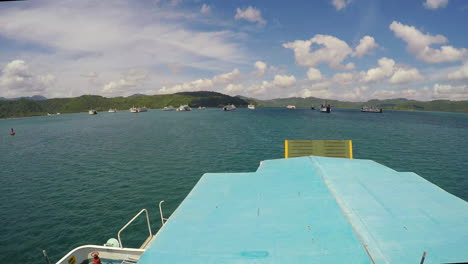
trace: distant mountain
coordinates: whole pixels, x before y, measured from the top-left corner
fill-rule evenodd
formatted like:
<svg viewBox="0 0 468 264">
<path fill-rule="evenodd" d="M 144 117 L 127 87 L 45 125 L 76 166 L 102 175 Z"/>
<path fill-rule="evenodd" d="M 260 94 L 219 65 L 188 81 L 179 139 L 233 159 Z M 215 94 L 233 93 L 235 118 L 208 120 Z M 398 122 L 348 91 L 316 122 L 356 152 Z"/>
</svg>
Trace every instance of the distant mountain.
<svg viewBox="0 0 468 264">
<path fill-rule="evenodd" d="M 341 108 L 360 108 L 365 105 L 379 107 L 384 109 L 407 110 L 435 111 L 458 112 L 468 113 L 468 101 L 457 101 L 443 100 L 423 101 L 411 100 L 403 98 L 387 99 L 383 100 L 375 99 L 369 100 L 365 102 L 351 102 L 335 100 L 324 99 L 312 97 L 304 98 L 295 97 L 287 98 L 282 98 L 267 100 L 262 100 L 238 96 L 238 97 L 250 102 L 255 101 L 257 105 L 268 107 L 285 107 L 288 105 L 294 105 L 297 107 L 304 107 L 319 106 L 322 104 L 330 104 L 334 107 Z"/>
<path fill-rule="evenodd" d="M 142 94 L 134 94 L 127 97 L 137 97 L 146 96 L 148 95 Z"/>
<path fill-rule="evenodd" d="M 58 98 L 42 100 L 22 99 L 24 100 L 8 100 L 0 101 L 0 118 L 45 115 L 48 113 L 66 113 L 85 112 L 91 109 L 95 109 L 99 111 L 106 111 L 110 108 L 116 108 L 120 110 L 127 110 L 133 106 L 145 106 L 151 109 L 161 108 L 171 105 L 176 107 L 180 105 L 188 104 L 193 107 L 203 106 L 208 107 L 217 107 L 232 103 L 238 106 L 244 106 L 249 103 L 237 97 L 232 97 L 224 94 L 213 92 L 202 91 L 198 92 L 186 92 L 174 94 L 158 95 L 150 95 L 126 97 L 119 97 L 109 98 L 93 95 L 85 95 L 73 98 Z"/>
<path fill-rule="evenodd" d="M 0 97 L 0 100 L 10 100 L 10 101 L 26 99 L 29 100 L 37 100 L 35 101 L 43 100 L 47 100 L 47 98 L 43 96 L 39 95 L 35 95 L 30 97 L 26 97 L 10 98 Z"/>
</svg>

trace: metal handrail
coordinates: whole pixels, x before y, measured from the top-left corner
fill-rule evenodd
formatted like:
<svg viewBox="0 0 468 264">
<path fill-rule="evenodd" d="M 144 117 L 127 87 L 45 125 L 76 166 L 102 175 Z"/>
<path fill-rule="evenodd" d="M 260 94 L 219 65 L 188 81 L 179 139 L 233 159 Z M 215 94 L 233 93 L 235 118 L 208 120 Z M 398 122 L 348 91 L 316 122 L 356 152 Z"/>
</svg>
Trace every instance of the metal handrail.
<svg viewBox="0 0 468 264">
<path fill-rule="evenodd" d="M 121 243 L 120 233 L 129 225 L 140 215 L 144 212 L 146 213 L 146 218 L 147 220 L 148 230 L 151 238 L 153 236 L 152 233 L 150 225 L 149 215 L 147 209 L 142 209 L 139 213 L 134 216 L 128 223 L 119 230 L 118 235 L 118 239 L 120 248 L 123 248 L 122 241 Z"/>
<path fill-rule="evenodd" d="M 160 215 L 162 226 L 163 226 L 168 219 L 169 218 L 164 218 L 163 215 L 162 208 L 162 204 L 164 201 L 163 199 L 161 202 L 160 200 L 159 207 Z"/>
</svg>

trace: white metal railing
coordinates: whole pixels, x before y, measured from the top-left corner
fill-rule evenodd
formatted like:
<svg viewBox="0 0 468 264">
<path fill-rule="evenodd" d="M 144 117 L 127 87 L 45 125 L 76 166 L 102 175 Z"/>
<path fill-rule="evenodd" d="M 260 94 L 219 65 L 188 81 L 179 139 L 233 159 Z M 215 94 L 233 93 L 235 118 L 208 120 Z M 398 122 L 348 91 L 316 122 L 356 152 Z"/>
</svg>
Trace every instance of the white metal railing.
<svg viewBox="0 0 468 264">
<path fill-rule="evenodd" d="M 161 202 L 160 200 L 159 207 L 160 215 L 162 226 L 160 227 L 164 226 L 165 222 L 169 219 L 168 218 L 164 218 L 162 210 L 162 204 L 164 201 L 163 199 Z"/>
<path fill-rule="evenodd" d="M 146 217 L 148 228 L 149 233 L 149 237 L 147 238 L 152 238 L 153 235 L 152 234 L 150 223 L 149 216 L 147 209 L 142 209 L 139 213 L 134 216 L 128 223 L 119 230 L 118 235 L 118 239 L 120 248 L 123 248 L 122 241 L 121 243 L 120 233 L 129 225 L 139 216 L 144 212 L 146 213 Z"/>
</svg>

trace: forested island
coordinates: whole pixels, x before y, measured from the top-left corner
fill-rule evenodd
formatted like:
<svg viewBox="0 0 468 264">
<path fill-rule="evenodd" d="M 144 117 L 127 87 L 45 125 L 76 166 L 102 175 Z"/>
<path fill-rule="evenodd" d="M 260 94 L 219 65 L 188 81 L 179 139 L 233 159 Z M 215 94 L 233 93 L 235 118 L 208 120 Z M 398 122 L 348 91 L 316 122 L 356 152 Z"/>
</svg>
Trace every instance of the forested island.
<svg viewBox="0 0 468 264">
<path fill-rule="evenodd" d="M 127 110 L 132 107 L 146 107 L 150 109 L 157 109 L 171 105 L 175 107 L 187 104 L 193 107 L 203 106 L 208 107 L 221 107 L 228 104 L 234 104 L 238 106 L 245 106 L 249 103 L 238 97 L 234 97 L 219 93 L 213 92 L 182 92 L 180 93 L 161 95 L 144 95 L 138 94 L 127 97 L 119 97 L 107 98 L 102 96 L 92 95 L 87 95 L 71 98 L 62 98 L 46 99 L 42 97 L 40 99 L 34 98 L 21 98 L 10 100 L 3 98 L 0 102 L 0 118 L 37 116 L 58 113 L 69 113 L 86 112 L 90 109 L 94 109 L 98 111 L 106 111 L 111 108 L 115 108 L 119 110 Z"/>
<path fill-rule="evenodd" d="M 287 105 L 294 105 L 297 107 L 305 107 L 318 106 L 321 104 L 330 104 L 335 108 L 360 108 L 365 105 L 379 107 L 384 109 L 405 110 L 434 111 L 459 112 L 468 113 L 468 101 L 454 101 L 446 100 L 422 101 L 411 100 L 402 98 L 395 99 L 379 100 L 375 99 L 364 102 L 350 102 L 317 98 L 313 97 L 303 98 L 296 97 L 267 100 L 262 100 L 240 96 L 231 96 L 215 92 L 203 91 L 198 92 L 184 92 L 172 94 L 158 95 L 149 95 L 137 94 L 127 97 L 117 97 L 107 98 L 102 96 L 92 95 L 84 95 L 72 98 L 58 98 L 48 99 L 42 96 L 38 96 L 9 99 L 0 97 L 0 118 L 38 116 L 50 113 L 69 113 L 86 112 L 90 109 L 94 109 L 98 111 L 106 111 L 111 108 L 115 108 L 119 110 L 127 110 L 133 106 L 138 107 L 145 106 L 150 109 L 159 109 L 171 105 L 175 107 L 187 104 L 193 107 L 203 106 L 206 107 L 221 107 L 228 104 L 233 104 L 239 107 L 247 106 L 249 104 L 253 104 L 260 107 L 284 107 Z"/>
</svg>

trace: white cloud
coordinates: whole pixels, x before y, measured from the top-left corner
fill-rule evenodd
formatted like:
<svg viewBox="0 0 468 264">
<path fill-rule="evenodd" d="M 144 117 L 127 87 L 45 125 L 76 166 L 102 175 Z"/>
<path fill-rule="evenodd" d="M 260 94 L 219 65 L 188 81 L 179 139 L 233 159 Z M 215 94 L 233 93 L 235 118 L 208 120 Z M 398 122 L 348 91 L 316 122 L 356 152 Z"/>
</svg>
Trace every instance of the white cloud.
<svg viewBox="0 0 468 264">
<path fill-rule="evenodd" d="M 458 49 L 451 46 L 444 45 L 439 48 L 432 48 L 429 46 L 436 44 L 443 44 L 448 42 L 447 38 L 442 35 L 436 35 L 424 34 L 413 26 L 409 26 L 393 20 L 389 27 L 397 37 L 403 39 L 407 44 L 407 50 L 417 58 L 427 63 L 437 63 L 458 61 L 468 55 L 468 51 L 463 48 Z"/>
<path fill-rule="evenodd" d="M 233 71 L 215 76 L 211 79 L 200 79 L 193 81 L 180 84 L 169 87 L 163 86 L 159 91 L 159 93 L 173 93 L 187 91 L 191 91 L 214 90 L 220 90 L 220 86 L 236 82 L 240 80 L 242 76 L 238 69 L 234 69 Z M 232 86 L 231 89 L 235 89 Z"/>
<path fill-rule="evenodd" d="M 414 68 L 409 69 L 399 68 L 395 71 L 395 72 L 390 79 L 390 82 L 396 84 L 408 83 L 416 81 L 420 81 L 424 79 L 424 77 L 419 73 L 418 69 Z"/>
<path fill-rule="evenodd" d="M 364 56 L 364 55 L 368 53 L 373 49 L 378 47 L 378 44 L 376 43 L 374 38 L 370 36 L 364 36 L 360 41 L 359 45 L 355 48 L 355 52 L 352 55 L 357 57 L 360 58 Z"/>
<path fill-rule="evenodd" d="M 217 23 L 216 19 L 203 17 L 198 13 L 143 4 L 133 4 L 133 1 L 95 1 L 91 0 L 73 1 L 68 0 L 60 1 L 45 0 L 38 4 L 26 1 L 22 9 L 5 7 L 0 9 L 0 38 L 4 38 L 33 47 L 41 47 L 24 50 L 9 50 L 10 54 L 21 56 L 26 53 L 29 62 L 40 62 L 43 68 L 55 76 L 61 76 L 57 80 L 57 85 L 47 90 L 45 96 L 75 96 L 87 93 L 101 93 L 104 83 L 90 85 L 89 80 L 79 75 L 84 72 L 97 72 L 103 79 L 112 80 L 117 83 L 120 79 L 118 73 L 134 68 L 148 68 L 161 78 L 153 78 L 152 86 L 160 87 L 164 84 L 173 82 L 173 77 L 160 70 L 175 63 L 188 70 L 216 71 L 231 69 L 246 61 L 246 50 L 240 47 L 239 40 L 243 34 L 228 30 L 199 30 L 203 27 L 193 27 L 193 23 Z M 179 74 L 178 79 L 184 78 Z"/>
<path fill-rule="evenodd" d="M 467 61 L 457 70 L 448 74 L 448 79 L 453 80 L 468 80 L 468 61 Z"/>
<path fill-rule="evenodd" d="M 347 43 L 333 36 L 317 34 L 309 40 L 296 40 L 296 41 L 283 44 L 283 47 L 291 49 L 294 51 L 295 59 L 298 65 L 306 67 L 313 67 L 321 63 L 327 63 L 331 69 L 339 69 L 350 70 L 355 68 L 354 63 L 343 64 L 343 62 L 348 56 L 352 54 L 352 50 Z M 311 52 L 311 48 L 312 44 L 320 45 L 321 47 Z"/>
<path fill-rule="evenodd" d="M 266 63 L 261 61 L 256 61 L 254 65 L 257 70 L 257 72 L 259 75 L 263 75 L 266 71 L 267 69 L 267 65 Z"/>
<path fill-rule="evenodd" d="M 318 90 L 322 90 L 330 88 L 332 86 L 332 82 L 327 80 L 317 83 L 315 83 L 310 86 L 311 89 Z"/>
<path fill-rule="evenodd" d="M 387 77 L 391 76 L 393 73 L 395 69 L 395 61 L 391 59 L 384 57 L 378 60 L 379 67 L 373 68 L 368 70 L 363 77 L 363 81 L 366 82 L 374 82 L 382 80 Z"/>
<path fill-rule="evenodd" d="M 468 85 L 466 84 L 455 86 L 448 84 L 440 84 L 436 83 L 433 87 L 434 97 L 438 99 L 462 100 L 467 100 L 468 98 Z"/>
<path fill-rule="evenodd" d="M 348 84 L 352 83 L 355 79 L 355 75 L 351 73 L 336 73 L 332 78 L 333 81 L 342 84 Z"/>
<path fill-rule="evenodd" d="M 321 73 L 318 69 L 311 67 L 307 72 L 307 74 L 308 80 L 313 81 L 318 81 L 322 79 L 323 78 Z"/>
<path fill-rule="evenodd" d="M 251 6 L 246 7 L 245 9 L 237 8 L 236 11 L 235 19 L 238 20 L 244 19 L 245 20 L 253 23 L 266 24 L 266 22 L 263 18 L 261 14 L 260 10 L 257 9 Z"/>
<path fill-rule="evenodd" d="M 341 10 L 345 8 L 351 1 L 349 0 L 331 0 L 332 3 L 336 10 Z"/>
<path fill-rule="evenodd" d="M 228 85 L 227 85 L 223 92 L 232 95 L 238 95 L 245 90 L 245 89 L 244 85 L 240 84 L 230 84 Z"/>
<path fill-rule="evenodd" d="M 0 76 L 0 94 L 5 97 L 15 97 L 36 95 L 40 94 L 42 95 L 52 85 L 53 85 L 56 79 L 54 75 L 50 74 L 39 75 L 34 73 L 30 70 L 28 65 L 22 60 L 13 60 L 4 67 Z"/>
<path fill-rule="evenodd" d="M 275 76 L 272 82 L 273 85 L 284 88 L 287 87 L 294 85 L 296 83 L 296 79 L 295 76 L 291 75 L 290 76 L 284 75 L 275 75 Z"/>
<path fill-rule="evenodd" d="M 448 2 L 448 0 L 426 0 L 423 5 L 427 8 L 430 9 L 434 9 L 443 8 L 447 6 Z"/>
<path fill-rule="evenodd" d="M 205 15 L 210 14 L 211 12 L 211 7 L 209 5 L 205 4 L 203 4 L 200 10 L 201 13 Z"/>
<path fill-rule="evenodd" d="M 144 84 L 149 78 L 150 73 L 143 69 L 132 69 L 122 74 L 122 76 L 119 80 L 110 82 L 104 85 L 102 92 L 109 95 L 123 95 L 121 94 L 129 95 L 133 93 L 132 89 Z"/>
<path fill-rule="evenodd" d="M 213 83 L 216 84 L 224 84 L 237 81 L 241 78 L 241 74 L 239 70 L 238 69 L 234 69 L 234 70 L 228 73 L 218 75 L 213 78 Z"/>
</svg>

